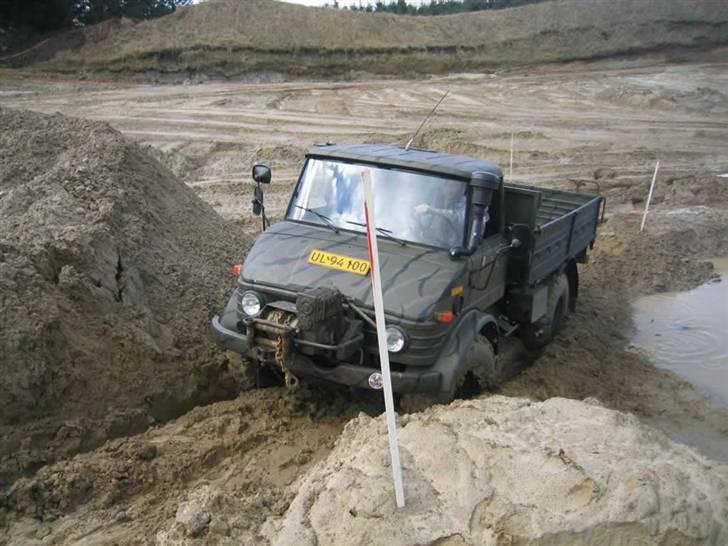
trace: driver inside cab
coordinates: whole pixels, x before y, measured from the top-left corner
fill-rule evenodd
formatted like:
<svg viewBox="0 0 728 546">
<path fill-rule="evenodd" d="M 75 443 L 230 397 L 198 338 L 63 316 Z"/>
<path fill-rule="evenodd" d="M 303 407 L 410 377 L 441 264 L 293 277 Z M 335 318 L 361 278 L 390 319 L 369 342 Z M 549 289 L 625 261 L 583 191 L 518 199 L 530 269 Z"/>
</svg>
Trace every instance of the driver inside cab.
<svg viewBox="0 0 728 546">
<path fill-rule="evenodd" d="M 443 181 L 440 191 L 432 195 L 429 203 L 420 203 L 414 207 L 414 211 L 422 226 L 427 232 L 427 239 L 431 240 L 433 245 L 449 249 L 456 246 L 461 246 L 466 218 L 467 208 L 466 201 L 467 184 L 453 181 Z"/>
</svg>

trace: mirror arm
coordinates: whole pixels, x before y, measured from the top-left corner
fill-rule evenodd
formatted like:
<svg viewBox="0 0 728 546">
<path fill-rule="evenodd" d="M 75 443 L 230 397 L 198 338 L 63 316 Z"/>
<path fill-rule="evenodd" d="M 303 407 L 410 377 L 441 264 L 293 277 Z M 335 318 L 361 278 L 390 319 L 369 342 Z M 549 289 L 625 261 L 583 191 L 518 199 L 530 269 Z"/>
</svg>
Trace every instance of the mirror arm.
<svg viewBox="0 0 728 546">
<path fill-rule="evenodd" d="M 265 206 L 263 200 L 263 195 L 261 186 L 261 182 L 257 182 L 257 185 L 260 190 L 261 199 L 260 200 L 261 213 L 262 227 L 262 231 L 265 231 L 268 223 L 266 214 L 265 210 Z"/>
<path fill-rule="evenodd" d="M 458 247 L 454 247 L 449 250 L 449 255 L 452 260 L 457 260 L 463 257 L 467 257 L 471 256 L 474 252 L 475 248 Z"/>
</svg>

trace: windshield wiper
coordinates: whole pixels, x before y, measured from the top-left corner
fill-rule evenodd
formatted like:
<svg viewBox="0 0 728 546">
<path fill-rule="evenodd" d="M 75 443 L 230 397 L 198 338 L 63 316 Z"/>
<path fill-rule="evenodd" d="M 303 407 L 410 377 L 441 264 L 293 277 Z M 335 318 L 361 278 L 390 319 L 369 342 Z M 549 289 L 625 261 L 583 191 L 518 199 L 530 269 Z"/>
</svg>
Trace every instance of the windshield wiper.
<svg viewBox="0 0 728 546">
<path fill-rule="evenodd" d="M 313 214 L 320 218 L 320 219 L 324 221 L 325 225 L 331 229 L 338 234 L 339 230 L 334 224 L 329 217 L 318 212 L 308 207 L 299 206 L 298 204 L 293 206 L 297 208 Z"/>
<path fill-rule="evenodd" d="M 385 237 L 398 243 L 402 246 L 406 246 L 406 242 L 393 236 L 391 230 L 377 226 L 376 231 L 381 234 Z M 352 221 L 347 221 L 347 223 L 355 225 L 362 227 L 366 227 L 366 224 Z"/>
</svg>

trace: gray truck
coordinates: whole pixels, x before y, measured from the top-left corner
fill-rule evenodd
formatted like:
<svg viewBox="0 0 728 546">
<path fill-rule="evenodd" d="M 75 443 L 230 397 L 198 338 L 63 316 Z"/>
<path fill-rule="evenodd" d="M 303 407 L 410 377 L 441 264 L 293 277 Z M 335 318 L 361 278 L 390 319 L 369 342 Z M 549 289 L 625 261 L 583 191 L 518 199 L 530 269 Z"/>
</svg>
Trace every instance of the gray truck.
<svg viewBox="0 0 728 546">
<path fill-rule="evenodd" d="M 291 386 L 300 380 L 332 382 L 356 388 L 378 388 L 381 383 L 363 205 L 362 170 L 370 172 L 374 188 L 383 295 L 394 393 L 404 395 L 417 394 L 439 402 L 450 401 L 465 389 L 495 387 L 514 374 L 516 364 L 498 356 L 506 339 L 519 338 L 530 350 L 538 350 L 557 333 L 576 304 L 579 287 L 578 264 L 587 262 L 587 251 L 594 244 L 604 200 L 601 196 L 504 183 L 501 169 L 494 163 L 461 156 L 390 145 L 320 145 L 309 151 L 283 221 L 269 226 L 266 221 L 261 184 L 270 183 L 271 171 L 265 164 L 253 167 L 255 187 L 254 212 L 263 216 L 263 231 L 244 260 L 235 289 L 222 315 L 213 317 L 212 328 L 219 344 L 246 357 L 260 385 L 277 379 Z"/>
</svg>

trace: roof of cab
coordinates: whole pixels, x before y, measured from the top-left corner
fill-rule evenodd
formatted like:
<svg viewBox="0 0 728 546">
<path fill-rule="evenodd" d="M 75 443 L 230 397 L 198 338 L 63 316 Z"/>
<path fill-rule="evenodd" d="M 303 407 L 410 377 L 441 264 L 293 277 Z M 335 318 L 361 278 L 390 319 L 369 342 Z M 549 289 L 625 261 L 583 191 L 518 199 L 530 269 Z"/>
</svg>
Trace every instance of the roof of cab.
<svg viewBox="0 0 728 546">
<path fill-rule="evenodd" d="M 367 144 L 339 145 L 326 144 L 309 149 L 307 156 L 312 156 L 359 162 L 374 163 L 394 167 L 432 172 L 449 176 L 469 179 L 474 172 L 487 172 L 501 179 L 502 172 L 499 166 L 495 163 L 469 157 L 412 148 L 406 150 L 402 147 L 389 145 Z"/>
</svg>

